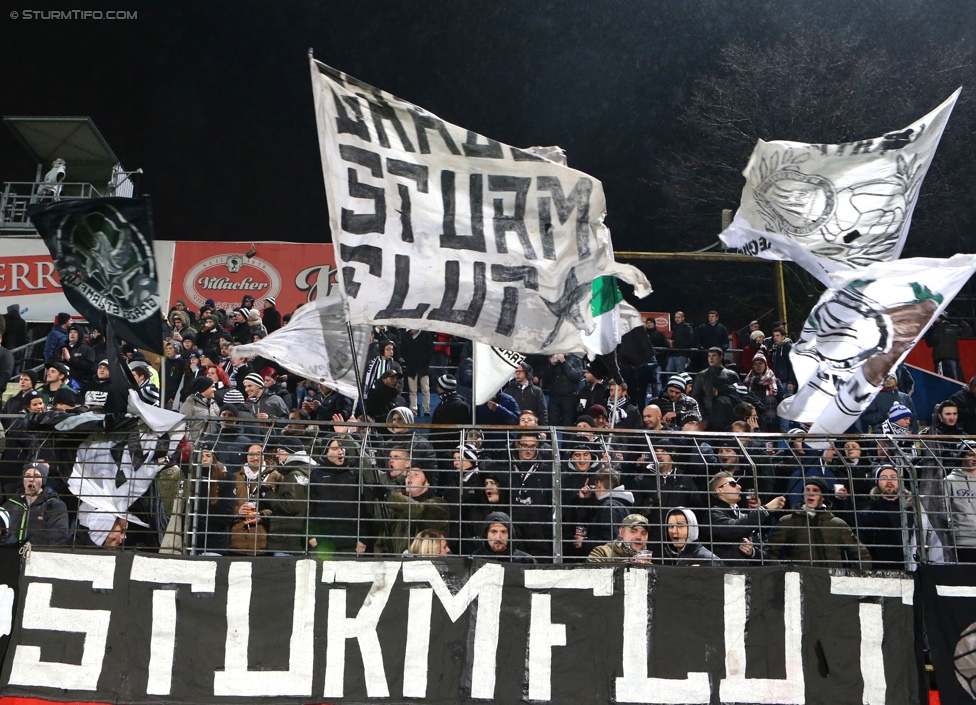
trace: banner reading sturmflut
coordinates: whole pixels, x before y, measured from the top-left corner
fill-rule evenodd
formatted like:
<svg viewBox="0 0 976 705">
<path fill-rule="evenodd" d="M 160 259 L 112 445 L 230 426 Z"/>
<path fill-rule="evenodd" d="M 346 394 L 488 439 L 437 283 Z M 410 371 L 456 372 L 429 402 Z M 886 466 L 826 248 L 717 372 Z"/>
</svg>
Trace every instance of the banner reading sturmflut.
<svg viewBox="0 0 976 705">
<path fill-rule="evenodd" d="M 550 353 L 583 350 L 579 330 L 594 330 L 590 308 L 591 282 L 601 275 L 614 275 L 634 285 L 637 296 L 650 294 L 650 285 L 639 269 L 614 262 L 609 232 L 603 223 L 606 207 L 601 182 L 585 174 L 450 124 L 424 110 L 311 59 L 310 66 L 330 220 L 350 321 L 435 330 L 524 353 Z"/>
<path fill-rule="evenodd" d="M 807 318 L 799 339 L 790 354 L 799 387 L 796 395 L 783 400 L 777 409 L 781 417 L 812 424 L 811 433 L 844 433 L 856 420 L 878 392 L 884 375 L 901 361 L 950 302 L 976 269 L 976 255 L 960 255 L 947 259 L 913 258 L 875 264 L 861 269 L 831 275 L 833 285 L 822 296 Z"/>
<path fill-rule="evenodd" d="M 30 214 L 31 220 L 49 249 L 65 295 L 71 305 L 92 324 L 100 325 L 103 310 L 110 318 L 116 334 L 138 347 L 162 354 L 162 337 L 158 277 L 153 249 L 152 225 L 148 198 L 102 198 L 98 199 L 64 201 L 32 208 Z"/>
<path fill-rule="evenodd" d="M 828 273 L 895 259 L 901 254 L 920 189 L 961 88 L 936 109 L 905 129 L 857 142 L 831 145 L 759 140 L 743 173 L 746 179 L 739 208 L 731 225 L 719 236 L 724 243 L 744 253 L 768 259 L 794 260 L 829 286 Z"/>
</svg>

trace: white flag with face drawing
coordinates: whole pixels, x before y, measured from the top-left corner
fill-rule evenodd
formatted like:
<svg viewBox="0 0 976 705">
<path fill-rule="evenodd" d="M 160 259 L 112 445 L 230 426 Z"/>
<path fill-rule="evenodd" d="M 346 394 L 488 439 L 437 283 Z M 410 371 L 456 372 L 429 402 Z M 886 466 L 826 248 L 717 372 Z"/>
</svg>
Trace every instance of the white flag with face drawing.
<svg viewBox="0 0 976 705">
<path fill-rule="evenodd" d="M 793 260 L 830 287 L 829 273 L 897 259 L 902 251 L 920 189 L 961 88 L 936 109 L 908 127 L 877 138 L 842 144 L 810 144 L 784 141 L 758 142 L 743 173 L 746 179 L 739 208 L 731 225 L 718 236 L 729 247 L 760 258 Z"/>
<path fill-rule="evenodd" d="M 884 375 L 903 360 L 976 269 L 976 255 L 959 255 L 946 259 L 913 258 L 881 263 L 856 270 L 832 274 L 833 286 L 824 293 L 806 320 L 798 342 L 793 347 L 790 358 L 798 383 L 796 395 L 783 400 L 777 410 L 781 417 L 813 425 L 812 433 L 845 433 L 880 390 Z"/>
</svg>

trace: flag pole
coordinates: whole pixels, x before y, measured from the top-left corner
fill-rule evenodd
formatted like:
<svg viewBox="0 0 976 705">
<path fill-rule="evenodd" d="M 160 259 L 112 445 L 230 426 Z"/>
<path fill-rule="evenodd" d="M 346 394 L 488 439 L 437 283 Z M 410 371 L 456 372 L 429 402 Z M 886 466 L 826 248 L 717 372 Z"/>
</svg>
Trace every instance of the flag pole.
<svg viewBox="0 0 976 705">
<path fill-rule="evenodd" d="M 366 400 L 361 373 L 359 368 L 357 351 L 351 324 L 348 315 L 348 311 L 344 305 L 346 316 L 346 324 L 347 334 L 353 358 L 353 367 L 355 374 L 356 382 L 360 397 L 360 402 L 362 406 L 364 420 L 366 417 L 366 410 L 365 406 Z"/>
<path fill-rule="evenodd" d="M 477 395 L 476 391 L 477 369 L 478 357 L 477 344 L 472 343 L 472 372 L 471 415 L 471 422 L 472 426 L 476 426 L 476 403 Z"/>
</svg>

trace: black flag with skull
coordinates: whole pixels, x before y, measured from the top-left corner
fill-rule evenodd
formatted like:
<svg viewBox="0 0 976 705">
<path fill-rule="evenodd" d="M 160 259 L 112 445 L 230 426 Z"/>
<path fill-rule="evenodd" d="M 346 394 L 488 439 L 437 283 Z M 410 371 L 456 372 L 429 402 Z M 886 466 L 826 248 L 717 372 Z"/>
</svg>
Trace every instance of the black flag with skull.
<svg viewBox="0 0 976 705">
<path fill-rule="evenodd" d="M 122 339 L 136 346 L 159 354 L 163 353 L 158 277 L 153 249 L 152 224 L 149 199 L 144 198 L 108 198 L 65 201 L 32 207 L 29 212 L 32 221 L 49 249 L 65 295 L 71 305 L 90 322 L 101 321 L 102 311 L 109 317 L 116 332 Z"/>
</svg>

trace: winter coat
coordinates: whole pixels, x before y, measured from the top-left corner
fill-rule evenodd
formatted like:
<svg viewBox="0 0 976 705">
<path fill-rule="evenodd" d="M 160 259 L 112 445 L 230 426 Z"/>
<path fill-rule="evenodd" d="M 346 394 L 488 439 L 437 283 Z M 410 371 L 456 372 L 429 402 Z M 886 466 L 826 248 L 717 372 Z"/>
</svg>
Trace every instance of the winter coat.
<svg viewBox="0 0 976 705">
<path fill-rule="evenodd" d="M 66 506 L 56 494 L 42 493 L 31 505 L 25 496 L 12 498 L 3 504 L 3 508 L 10 514 L 10 524 L 8 532 L 4 538 L 4 543 L 17 543 L 28 541 L 36 545 L 63 545 L 68 543 L 71 537 Z"/>
<path fill-rule="evenodd" d="M 962 426 L 966 433 L 971 435 L 976 434 L 976 396 L 968 387 L 964 387 L 950 396 L 949 400 L 957 405 L 959 417 L 958 424 Z"/>
<path fill-rule="evenodd" d="M 795 511 L 780 518 L 767 543 L 768 554 L 774 562 L 780 558 L 792 564 L 831 568 L 853 567 L 867 570 L 871 570 L 871 556 L 867 549 L 859 542 L 846 522 L 836 517 L 827 509 L 809 510 L 804 505 Z"/>
<path fill-rule="evenodd" d="M 631 562 L 635 555 L 634 551 L 626 544 L 618 538 L 610 542 L 597 547 L 592 550 L 587 558 L 587 562 L 617 562 L 624 563 Z"/>
<path fill-rule="evenodd" d="M 187 423 L 187 427 L 192 438 L 198 438 L 216 428 L 216 422 L 220 416 L 220 410 L 215 402 L 202 396 L 198 392 L 190 395 L 184 403 L 180 406 L 179 413 L 190 418 Z"/>
<path fill-rule="evenodd" d="M 889 411 L 895 403 L 900 403 L 907 407 L 912 413 L 912 420 L 909 433 L 917 434 L 919 430 L 918 419 L 914 404 L 910 396 L 896 389 L 884 389 L 878 393 L 867 408 L 862 413 L 857 422 L 857 428 L 862 433 L 868 433 L 870 428 L 874 433 L 881 433 L 881 425 L 888 420 Z"/>
<path fill-rule="evenodd" d="M 282 327 L 282 319 L 281 314 L 273 305 L 264 309 L 262 315 L 262 322 L 269 335 Z"/>
<path fill-rule="evenodd" d="M 747 560 L 754 561 L 760 560 L 762 555 L 759 543 L 759 530 L 771 523 L 772 517 L 769 511 L 763 507 L 752 509 L 741 509 L 734 505 L 728 505 L 718 500 L 709 512 L 712 540 L 712 551 L 724 562 L 734 562 Z M 738 548 L 746 537 L 753 543 L 754 552 L 751 558 L 742 553 Z"/>
<path fill-rule="evenodd" d="M 434 346 L 432 333 L 425 331 L 418 331 L 415 337 L 408 330 L 403 334 L 399 352 L 402 362 L 403 371 L 406 378 L 429 376 L 429 369 L 431 360 L 434 354 Z"/>
<path fill-rule="evenodd" d="M 723 350 L 729 349 L 729 334 L 727 329 L 720 321 L 713 324 L 707 322 L 699 325 L 696 330 L 696 338 L 697 346 L 704 349 L 712 347 L 719 347 Z"/>
<path fill-rule="evenodd" d="M 869 500 L 865 509 L 857 513 L 857 535 L 871 553 L 874 570 L 889 569 L 904 570 L 909 552 L 906 548 L 912 546 L 915 515 L 912 509 L 912 494 L 906 490 L 902 492 L 902 502 L 897 498 L 890 500 L 883 496 L 877 486 L 871 490 Z"/>
<path fill-rule="evenodd" d="M 691 324 L 686 321 L 679 324 L 673 325 L 671 341 L 674 349 L 680 351 L 686 351 L 696 347 L 695 340 L 695 330 Z M 688 356 L 688 352 L 682 352 L 681 355 Z"/>
<path fill-rule="evenodd" d="M 274 552 L 306 552 L 306 543 L 309 505 L 308 501 L 309 493 L 310 473 L 315 464 L 305 451 L 297 451 L 288 457 L 278 470 L 283 476 L 276 484 L 274 493 L 267 504 L 272 512 L 270 519 L 267 550 Z"/>
<path fill-rule="evenodd" d="M 309 485 L 310 523 L 309 535 L 317 540 L 315 551 L 330 554 L 334 552 L 355 553 L 359 535 L 367 533 L 359 520 L 368 520 L 369 504 L 360 504 L 359 475 L 357 468 L 359 461 L 359 445 L 350 435 L 325 437 L 326 448 L 334 440 L 338 439 L 345 452 L 343 465 L 336 465 L 327 458 L 321 458 L 321 464 L 311 469 Z"/>
<path fill-rule="evenodd" d="M 245 404 L 245 408 L 257 417 L 258 413 L 266 413 L 270 419 L 283 419 L 288 417 L 289 411 L 287 406 L 281 398 L 266 390 L 255 400 L 248 398 Z"/>
<path fill-rule="evenodd" d="M 662 416 L 673 411 L 675 415 L 675 423 L 679 423 L 681 418 L 687 415 L 694 415 L 701 419 L 702 417 L 700 408 L 698 402 L 693 398 L 683 393 L 677 401 L 672 401 L 665 393 L 661 396 L 651 402 L 661 408 Z"/>
<path fill-rule="evenodd" d="M 769 349 L 768 357 L 769 365 L 773 370 L 776 377 L 783 387 L 785 393 L 787 385 L 792 385 L 795 392 L 798 385 L 791 361 L 790 354 L 793 344 L 788 337 L 779 345 L 773 345 Z"/>
<path fill-rule="evenodd" d="M 27 324 L 21 316 L 19 304 L 12 304 L 7 307 L 7 313 L 2 316 L 5 322 L 5 329 L 2 343 L 3 347 L 9 350 L 25 345 L 27 342 Z"/>
<path fill-rule="evenodd" d="M 544 380 L 544 387 L 548 390 L 550 397 L 576 397 L 584 371 L 584 366 L 581 358 L 572 354 L 566 354 L 564 362 L 551 363 L 542 370 L 542 376 Z"/>
<path fill-rule="evenodd" d="M 588 542 L 601 544 L 608 541 L 612 541 L 617 535 L 617 529 L 625 517 L 630 514 L 635 502 L 633 493 L 624 489 L 623 485 L 614 488 L 596 502 L 587 536 Z"/>
<path fill-rule="evenodd" d="M 376 554 L 388 554 L 401 555 L 420 531 L 430 529 L 438 530 L 447 534 L 450 514 L 449 508 L 443 499 L 429 490 L 417 498 L 397 493 L 390 494 L 385 503 L 386 514 L 389 518 L 381 536 L 376 540 L 375 549 Z"/>
<path fill-rule="evenodd" d="M 434 408 L 431 423 L 435 425 L 462 425 L 471 423 L 471 409 L 466 400 L 455 391 L 450 391 L 440 395 L 440 403 Z"/>
<path fill-rule="evenodd" d="M 46 362 L 54 358 L 60 362 L 59 352 L 61 348 L 67 345 L 68 341 L 68 334 L 66 330 L 58 325 L 54 325 L 49 333 L 45 342 L 44 355 L 44 361 Z"/>
<path fill-rule="evenodd" d="M 274 495 L 274 485 L 282 476 L 270 467 L 263 466 L 259 477 L 252 481 L 248 480 L 243 469 L 234 474 L 236 502 L 233 511 L 234 518 L 230 530 L 229 548 L 232 553 L 254 556 L 263 554 L 267 550 L 268 518 L 271 514 L 270 503 Z M 248 502 L 253 503 L 259 520 L 255 522 L 248 522 L 246 517 L 239 514 L 242 505 Z"/>
<path fill-rule="evenodd" d="M 548 408 L 543 391 L 528 378 L 524 387 L 514 381 L 505 388 L 507 392 L 517 403 L 521 411 L 529 410 L 536 414 L 540 426 L 548 426 Z"/>
<path fill-rule="evenodd" d="M 334 415 L 338 414 L 342 415 L 343 420 L 347 420 L 353 415 L 353 400 L 337 391 L 332 391 L 327 395 L 320 397 L 320 405 L 311 416 L 312 420 L 332 421 Z"/>
</svg>

